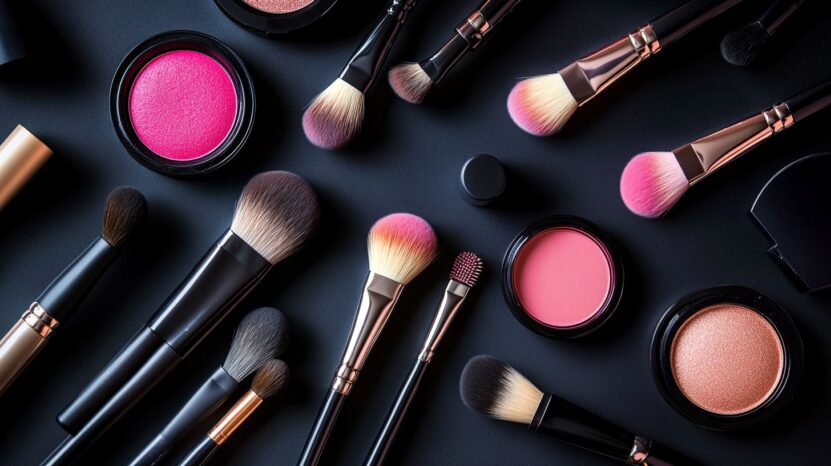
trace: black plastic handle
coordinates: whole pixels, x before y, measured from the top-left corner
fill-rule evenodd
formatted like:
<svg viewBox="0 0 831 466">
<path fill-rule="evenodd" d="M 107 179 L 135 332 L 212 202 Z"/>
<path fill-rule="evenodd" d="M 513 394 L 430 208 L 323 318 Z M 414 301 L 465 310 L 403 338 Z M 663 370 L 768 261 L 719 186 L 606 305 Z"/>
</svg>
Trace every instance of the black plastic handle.
<svg viewBox="0 0 831 466">
<path fill-rule="evenodd" d="M 698 466 L 701 464 L 680 454 L 652 441 L 649 450 L 649 454 L 646 462 L 648 466 Z"/>
<path fill-rule="evenodd" d="M 409 407 L 416 394 L 427 366 L 427 362 L 417 359 L 401 388 L 385 421 L 374 442 L 364 463 L 365 466 L 377 466 L 383 463 L 394 441 L 396 435 L 405 417 Z"/>
<path fill-rule="evenodd" d="M 329 390 L 307 440 L 300 458 L 298 462 L 298 466 L 314 466 L 319 464 L 321 458 L 327 442 L 332 431 L 345 400 L 346 396 L 333 390 Z"/>
<path fill-rule="evenodd" d="M 743 0 L 690 0 L 656 19 L 649 22 L 662 47 L 669 45 L 699 27 L 728 9 L 739 3 Z"/>
<path fill-rule="evenodd" d="M 781 24 L 786 20 L 800 7 L 804 0 L 777 0 L 765 11 L 759 19 L 758 22 L 772 35 Z"/>
<path fill-rule="evenodd" d="M 793 116 L 795 122 L 799 121 L 831 105 L 831 79 L 828 79 L 784 101 Z"/>
<path fill-rule="evenodd" d="M 487 33 L 509 14 L 511 13 L 513 9 L 521 0 L 486 0 L 477 9 L 488 22 L 490 27 Z"/>
<path fill-rule="evenodd" d="M 215 443 L 210 437 L 206 436 L 194 447 L 190 451 L 178 464 L 178 466 L 200 466 L 208 463 L 213 456 L 219 449 L 219 444 Z"/>
</svg>

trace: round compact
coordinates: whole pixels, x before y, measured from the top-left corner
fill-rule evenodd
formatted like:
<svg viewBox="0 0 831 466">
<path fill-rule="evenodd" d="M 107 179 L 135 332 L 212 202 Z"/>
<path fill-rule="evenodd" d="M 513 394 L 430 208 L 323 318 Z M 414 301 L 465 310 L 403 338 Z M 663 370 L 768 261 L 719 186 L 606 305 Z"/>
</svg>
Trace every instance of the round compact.
<svg viewBox="0 0 831 466">
<path fill-rule="evenodd" d="M 230 48 L 208 35 L 187 31 L 174 31 L 155 36 L 136 47 L 124 59 L 116 72 L 111 90 L 111 113 L 117 133 L 130 154 L 143 165 L 165 175 L 186 176 L 207 173 L 225 165 L 239 153 L 252 130 L 255 110 L 255 99 L 251 77 L 241 60 Z"/>
<path fill-rule="evenodd" d="M 769 298 L 748 288 L 733 286 L 722 286 L 704 290 L 684 297 L 664 315 L 655 333 L 652 344 L 652 365 L 656 381 L 663 396 L 676 410 L 694 422 L 709 428 L 724 430 L 749 427 L 769 418 L 792 398 L 802 371 L 803 351 L 801 339 L 793 322 L 784 310 Z"/>
<path fill-rule="evenodd" d="M 545 336 L 560 338 L 573 338 L 583 336 L 597 329 L 609 319 L 618 306 L 622 295 L 624 279 L 623 266 L 612 244 L 600 229 L 583 219 L 566 216 L 556 216 L 544 219 L 529 226 L 514 239 L 504 256 L 502 268 L 502 287 L 505 298 L 515 317 L 527 327 Z"/>
<path fill-rule="evenodd" d="M 337 0 L 215 0 L 216 3 L 227 16 L 242 26 L 256 33 L 267 36 L 287 33 L 304 27 L 316 21 L 322 17 L 336 4 Z"/>
</svg>

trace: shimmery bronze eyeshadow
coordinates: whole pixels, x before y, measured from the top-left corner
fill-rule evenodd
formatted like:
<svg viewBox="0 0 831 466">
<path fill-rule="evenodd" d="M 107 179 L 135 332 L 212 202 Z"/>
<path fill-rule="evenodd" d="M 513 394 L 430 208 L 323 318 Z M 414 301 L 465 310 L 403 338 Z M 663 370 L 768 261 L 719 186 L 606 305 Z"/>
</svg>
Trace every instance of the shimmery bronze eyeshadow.
<svg viewBox="0 0 831 466">
<path fill-rule="evenodd" d="M 312 4 L 316 0 L 242 0 L 251 7 L 266 13 L 277 14 L 286 14 L 298 11 Z"/>
<path fill-rule="evenodd" d="M 746 413 L 763 404 L 775 391 L 782 377 L 784 365 L 784 350 L 779 334 L 767 319 L 752 309 L 737 304 L 725 303 L 703 308 L 684 322 L 677 332 L 672 343 L 670 358 L 673 377 L 684 396 L 697 406 L 712 413 L 722 415 L 736 415 Z"/>
</svg>

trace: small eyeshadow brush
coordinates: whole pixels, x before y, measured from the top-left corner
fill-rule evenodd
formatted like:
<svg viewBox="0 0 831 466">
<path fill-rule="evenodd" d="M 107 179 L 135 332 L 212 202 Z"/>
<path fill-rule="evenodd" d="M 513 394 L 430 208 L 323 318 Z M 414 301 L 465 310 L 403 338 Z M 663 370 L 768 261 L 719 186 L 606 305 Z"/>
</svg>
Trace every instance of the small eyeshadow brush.
<svg viewBox="0 0 831 466">
<path fill-rule="evenodd" d="M 801 6 L 804 0 L 776 0 L 771 5 L 758 19 L 727 34 L 721 42 L 721 52 L 723 57 L 728 63 L 738 66 L 745 66 L 751 64 L 762 51 L 768 41 L 785 21 Z"/>
</svg>

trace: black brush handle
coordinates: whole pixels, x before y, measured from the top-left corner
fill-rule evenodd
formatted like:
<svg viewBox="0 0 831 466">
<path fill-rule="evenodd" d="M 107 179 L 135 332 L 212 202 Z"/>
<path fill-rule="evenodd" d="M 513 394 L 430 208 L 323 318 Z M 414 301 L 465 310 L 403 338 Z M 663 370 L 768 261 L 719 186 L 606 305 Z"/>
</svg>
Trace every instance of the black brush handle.
<svg viewBox="0 0 831 466">
<path fill-rule="evenodd" d="M 239 387 L 239 382 L 229 375 L 223 367 L 219 367 L 212 375 L 195 393 L 163 429 L 130 464 L 134 466 L 148 466 L 158 464 L 189 430 L 216 411 Z"/>
<path fill-rule="evenodd" d="M 723 12 L 741 2 L 743 0 L 690 0 L 667 13 L 649 22 L 662 47 L 669 45 Z"/>
<path fill-rule="evenodd" d="M 777 0 L 760 16 L 758 23 L 762 25 L 771 35 L 780 27 L 782 23 L 786 20 L 800 7 L 804 0 Z"/>
<path fill-rule="evenodd" d="M 213 456 L 219 449 L 220 445 L 215 442 L 209 437 L 205 436 L 197 445 L 192 448 L 189 452 L 178 464 L 178 466 L 200 466 L 208 463 Z"/>
<path fill-rule="evenodd" d="M 346 395 L 333 390 L 329 390 L 307 440 L 300 458 L 298 462 L 298 466 L 313 466 L 319 464 L 321 458 L 327 442 L 346 398 Z"/>
<path fill-rule="evenodd" d="M 491 27 L 483 34 L 490 34 L 491 29 L 497 26 L 507 15 L 511 13 L 513 9 L 521 0 L 485 0 L 477 10 L 487 21 Z"/>
<path fill-rule="evenodd" d="M 410 11 L 417 4 L 418 0 L 392 0 L 384 14 L 358 48 L 339 77 L 363 93 L 371 87 L 403 26 L 409 16 Z"/>
<path fill-rule="evenodd" d="M 417 392 L 428 363 L 418 358 L 399 391 L 391 409 L 364 462 L 364 466 L 379 466 L 383 463 L 394 441 L 396 435 Z"/>
<path fill-rule="evenodd" d="M 793 117 L 795 122 L 797 122 L 831 105 L 831 78 L 810 88 L 786 100 L 785 102 Z"/>
<path fill-rule="evenodd" d="M 139 401 L 166 375 L 182 360 L 180 356 L 165 344 L 155 352 L 147 362 L 90 420 L 76 435 L 68 437 L 50 455 L 41 465 L 46 466 L 68 465 L 76 461 L 85 450 Z"/>
</svg>

